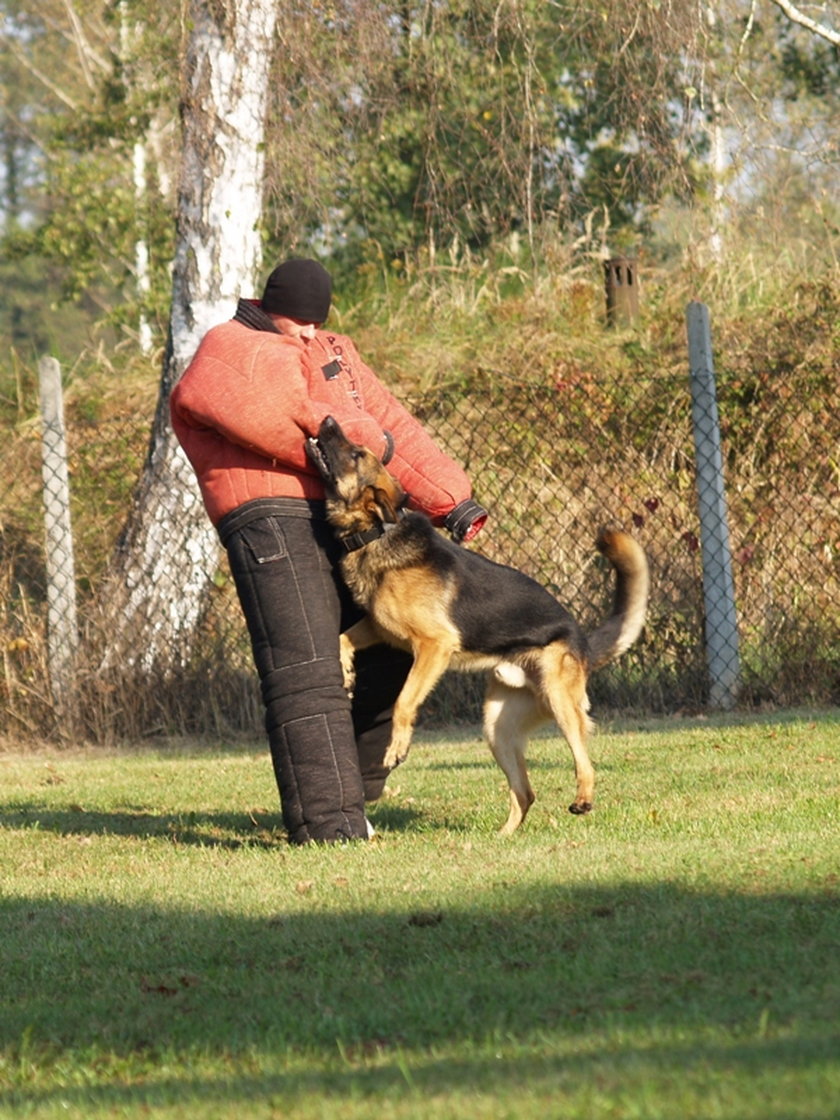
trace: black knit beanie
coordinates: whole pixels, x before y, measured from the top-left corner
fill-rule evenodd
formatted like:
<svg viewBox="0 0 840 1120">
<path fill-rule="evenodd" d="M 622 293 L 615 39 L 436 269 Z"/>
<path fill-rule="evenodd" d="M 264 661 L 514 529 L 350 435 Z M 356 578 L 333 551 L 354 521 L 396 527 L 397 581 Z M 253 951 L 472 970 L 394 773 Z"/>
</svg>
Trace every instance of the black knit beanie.
<svg viewBox="0 0 840 1120">
<path fill-rule="evenodd" d="M 330 310 L 332 283 L 330 275 L 318 261 L 307 259 L 290 259 L 279 265 L 268 277 L 261 302 L 262 308 L 266 313 L 281 315 L 308 323 L 324 323 Z"/>
</svg>

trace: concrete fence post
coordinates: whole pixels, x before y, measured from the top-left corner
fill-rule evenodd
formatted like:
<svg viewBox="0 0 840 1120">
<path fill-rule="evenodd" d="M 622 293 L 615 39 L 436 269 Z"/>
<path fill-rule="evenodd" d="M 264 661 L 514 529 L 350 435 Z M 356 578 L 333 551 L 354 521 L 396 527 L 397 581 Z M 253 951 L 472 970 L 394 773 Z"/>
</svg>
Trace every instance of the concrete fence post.
<svg viewBox="0 0 840 1120">
<path fill-rule="evenodd" d="M 712 708 L 729 709 L 736 703 L 740 677 L 739 644 L 717 403 L 709 312 L 704 304 L 692 300 L 686 314 L 689 353 L 693 427 L 696 459 L 696 481 L 700 524 L 705 614 L 705 640 L 710 687 L 709 702 Z"/>
<path fill-rule="evenodd" d="M 43 356 L 38 363 L 42 433 L 42 471 L 45 520 L 45 547 L 48 615 L 48 653 L 50 684 L 53 702 L 58 710 L 66 711 L 75 681 L 75 669 L 78 641 L 74 555 L 70 510 L 69 482 L 60 365 L 54 358 Z"/>
</svg>

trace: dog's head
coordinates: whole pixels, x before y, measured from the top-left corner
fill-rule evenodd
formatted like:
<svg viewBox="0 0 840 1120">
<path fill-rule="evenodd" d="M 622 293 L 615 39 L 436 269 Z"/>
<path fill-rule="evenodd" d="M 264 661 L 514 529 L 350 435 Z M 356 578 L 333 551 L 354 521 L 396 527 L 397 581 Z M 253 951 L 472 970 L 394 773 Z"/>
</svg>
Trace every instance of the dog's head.
<svg viewBox="0 0 840 1120">
<path fill-rule="evenodd" d="M 349 440 L 333 417 L 327 417 L 320 425 L 317 438 L 309 438 L 306 442 L 307 454 L 323 480 L 325 487 L 329 520 L 340 533 L 348 534 L 367 530 L 379 524 L 396 524 L 408 497 L 395 479 L 391 476 L 372 451 Z"/>
</svg>

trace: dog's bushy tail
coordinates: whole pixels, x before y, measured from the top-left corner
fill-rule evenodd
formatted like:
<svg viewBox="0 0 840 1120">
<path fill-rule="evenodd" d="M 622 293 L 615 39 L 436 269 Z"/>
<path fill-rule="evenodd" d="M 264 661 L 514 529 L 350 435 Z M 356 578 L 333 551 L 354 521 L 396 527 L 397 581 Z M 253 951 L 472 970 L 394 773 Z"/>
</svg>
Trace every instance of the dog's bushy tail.
<svg viewBox="0 0 840 1120">
<path fill-rule="evenodd" d="M 620 530 L 601 529 L 595 544 L 612 565 L 617 576 L 612 613 L 588 638 L 590 653 L 590 667 L 594 670 L 617 657 L 633 644 L 641 632 L 645 620 L 649 586 L 649 569 L 644 551 L 634 538 Z"/>
</svg>

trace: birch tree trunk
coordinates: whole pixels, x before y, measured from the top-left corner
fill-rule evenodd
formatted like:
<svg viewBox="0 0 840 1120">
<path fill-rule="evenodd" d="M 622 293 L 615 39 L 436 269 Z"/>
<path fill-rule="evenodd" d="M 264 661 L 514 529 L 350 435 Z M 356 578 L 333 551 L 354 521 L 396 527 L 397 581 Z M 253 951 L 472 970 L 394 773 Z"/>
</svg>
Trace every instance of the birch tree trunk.
<svg viewBox="0 0 840 1120">
<path fill-rule="evenodd" d="M 188 24 L 191 28 L 182 71 L 182 156 L 177 211 L 177 229 L 169 339 L 147 459 L 130 514 L 103 591 L 103 609 L 109 631 L 108 662 L 147 668 L 178 664 L 187 654 L 219 556 L 218 540 L 206 517 L 193 473 L 171 430 L 168 397 L 208 328 L 232 316 L 239 294 L 251 295 L 261 259 L 260 228 L 264 173 L 263 145 L 268 82 L 277 7 L 275 0 L 189 0 Z"/>
<path fill-rule="evenodd" d="M 704 98 L 708 115 L 707 134 L 709 142 L 709 152 L 708 163 L 711 173 L 712 188 L 710 203 L 710 225 L 707 245 L 711 259 L 717 266 L 722 263 L 724 252 L 723 232 L 724 228 L 726 159 L 724 135 L 724 110 L 720 92 L 720 76 L 713 64 L 708 71 Z M 707 27 L 712 38 L 718 35 L 718 17 L 715 4 L 709 3 L 705 11 Z"/>
</svg>

